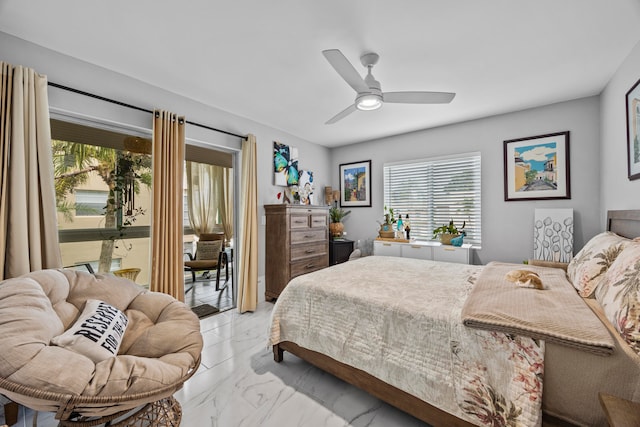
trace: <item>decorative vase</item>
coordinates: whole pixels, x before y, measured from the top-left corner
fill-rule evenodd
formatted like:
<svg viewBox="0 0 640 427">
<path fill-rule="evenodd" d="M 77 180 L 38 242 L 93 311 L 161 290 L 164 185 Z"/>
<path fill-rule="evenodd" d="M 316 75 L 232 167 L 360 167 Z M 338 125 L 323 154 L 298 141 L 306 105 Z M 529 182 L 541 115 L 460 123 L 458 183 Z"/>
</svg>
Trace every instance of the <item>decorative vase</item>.
<svg viewBox="0 0 640 427">
<path fill-rule="evenodd" d="M 330 233 L 333 238 L 338 238 L 342 237 L 344 229 L 344 225 L 340 222 L 333 222 L 329 224 L 329 229 Z"/>
<path fill-rule="evenodd" d="M 451 245 L 451 239 L 459 236 L 459 234 L 441 234 L 440 236 L 440 240 L 443 245 Z"/>
</svg>

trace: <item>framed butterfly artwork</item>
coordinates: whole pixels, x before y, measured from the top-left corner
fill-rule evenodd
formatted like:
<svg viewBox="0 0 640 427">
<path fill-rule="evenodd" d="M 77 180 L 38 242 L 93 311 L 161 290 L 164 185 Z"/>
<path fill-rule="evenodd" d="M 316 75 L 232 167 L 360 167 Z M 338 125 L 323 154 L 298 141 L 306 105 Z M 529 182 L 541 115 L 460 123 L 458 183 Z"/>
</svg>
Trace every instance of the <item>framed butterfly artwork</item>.
<svg viewBox="0 0 640 427">
<path fill-rule="evenodd" d="M 290 186 L 297 185 L 299 181 L 298 160 L 298 152 L 297 148 L 282 144 L 274 141 L 273 145 L 274 175 L 274 185 L 283 186 Z"/>
</svg>

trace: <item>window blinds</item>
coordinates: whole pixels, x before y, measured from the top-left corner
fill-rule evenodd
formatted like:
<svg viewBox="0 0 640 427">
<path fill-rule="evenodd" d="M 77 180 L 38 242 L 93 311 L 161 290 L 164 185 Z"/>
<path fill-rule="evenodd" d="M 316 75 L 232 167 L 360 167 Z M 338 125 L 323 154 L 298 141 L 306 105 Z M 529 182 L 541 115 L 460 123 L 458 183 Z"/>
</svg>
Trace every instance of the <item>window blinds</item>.
<svg viewBox="0 0 640 427">
<path fill-rule="evenodd" d="M 411 229 L 410 234 L 412 238 L 427 240 L 433 239 L 433 229 L 453 221 L 459 229 L 465 221 L 465 242 L 479 245 L 481 241 L 481 153 L 467 153 L 459 155 L 397 163 L 384 164 L 384 204 L 389 208 L 393 208 L 395 216 L 402 215 L 403 219 L 409 214 Z"/>
</svg>

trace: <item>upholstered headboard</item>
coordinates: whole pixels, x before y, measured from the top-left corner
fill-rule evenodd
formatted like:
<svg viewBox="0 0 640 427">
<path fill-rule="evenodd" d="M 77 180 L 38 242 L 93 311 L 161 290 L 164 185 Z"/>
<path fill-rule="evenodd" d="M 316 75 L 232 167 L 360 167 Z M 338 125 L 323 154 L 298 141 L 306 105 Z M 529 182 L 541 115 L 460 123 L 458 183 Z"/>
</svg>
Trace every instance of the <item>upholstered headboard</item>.
<svg viewBox="0 0 640 427">
<path fill-rule="evenodd" d="M 640 210 L 611 210 L 607 212 L 607 230 L 615 233 L 623 237 L 632 238 L 640 237 Z"/>
</svg>

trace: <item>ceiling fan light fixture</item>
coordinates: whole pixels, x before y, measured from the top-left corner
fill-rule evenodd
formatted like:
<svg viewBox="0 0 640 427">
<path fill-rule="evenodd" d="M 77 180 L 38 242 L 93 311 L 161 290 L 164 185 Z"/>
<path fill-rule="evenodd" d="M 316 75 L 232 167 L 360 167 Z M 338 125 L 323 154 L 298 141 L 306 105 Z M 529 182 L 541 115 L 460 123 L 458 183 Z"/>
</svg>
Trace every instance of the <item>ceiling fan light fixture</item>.
<svg viewBox="0 0 640 427">
<path fill-rule="evenodd" d="M 382 105 L 382 96 L 375 94 L 367 94 L 358 97 L 356 101 L 356 108 L 363 111 L 367 111 L 379 109 Z"/>
</svg>

